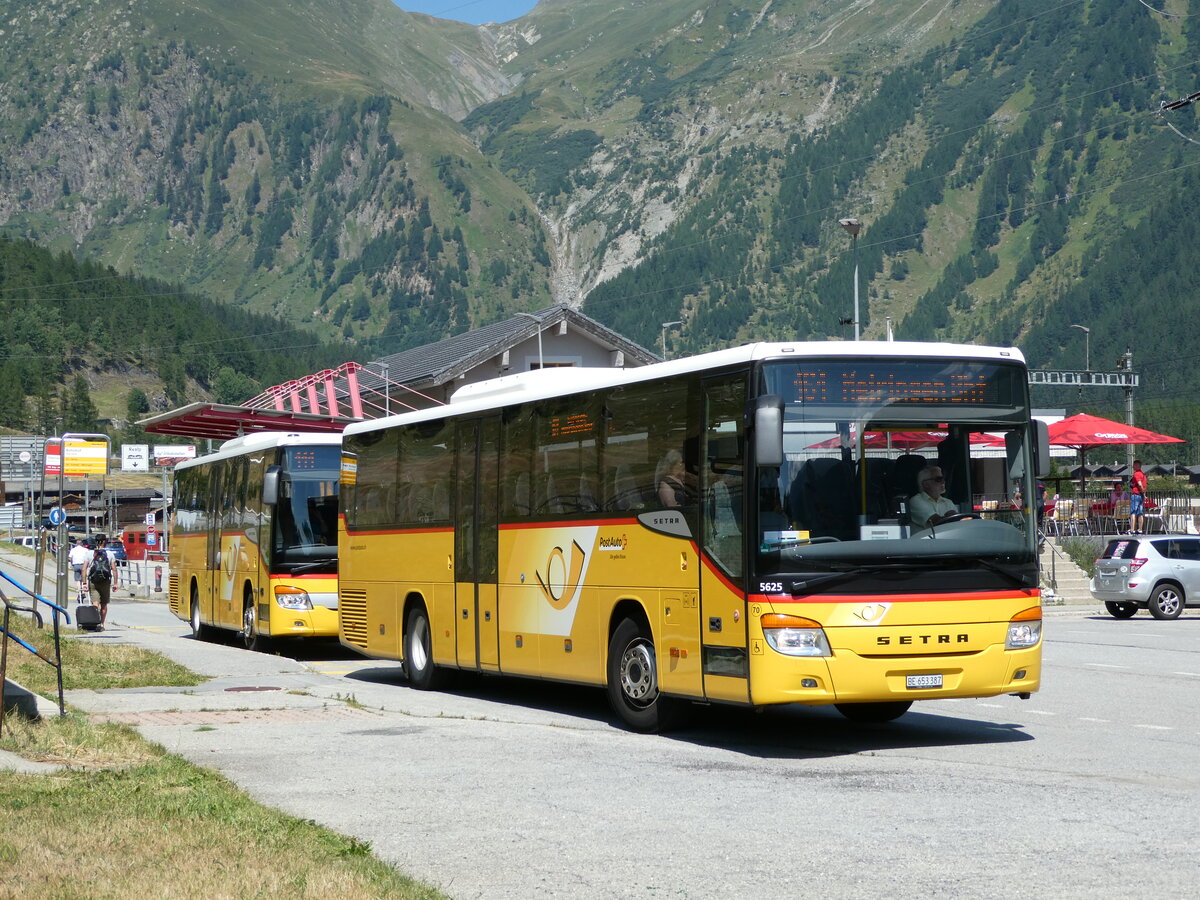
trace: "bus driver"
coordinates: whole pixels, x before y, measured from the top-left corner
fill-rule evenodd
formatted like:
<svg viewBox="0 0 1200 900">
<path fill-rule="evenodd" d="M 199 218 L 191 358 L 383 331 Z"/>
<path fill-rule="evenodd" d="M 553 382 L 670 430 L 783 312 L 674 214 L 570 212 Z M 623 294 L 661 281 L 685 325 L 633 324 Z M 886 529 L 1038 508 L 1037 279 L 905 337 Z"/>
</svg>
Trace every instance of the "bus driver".
<svg viewBox="0 0 1200 900">
<path fill-rule="evenodd" d="M 912 526 L 918 529 L 925 529 L 942 522 L 945 517 L 957 514 L 957 508 L 953 502 L 944 496 L 945 486 L 945 477 L 941 468 L 935 464 L 922 469 L 918 475 L 919 492 L 909 499 L 909 509 Z"/>
</svg>

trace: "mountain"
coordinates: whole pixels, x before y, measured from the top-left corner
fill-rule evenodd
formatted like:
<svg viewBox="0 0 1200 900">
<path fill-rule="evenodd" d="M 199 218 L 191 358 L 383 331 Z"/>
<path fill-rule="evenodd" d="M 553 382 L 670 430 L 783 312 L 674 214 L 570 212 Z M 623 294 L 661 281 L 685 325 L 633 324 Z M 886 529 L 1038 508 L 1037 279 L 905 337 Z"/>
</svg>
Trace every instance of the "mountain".
<svg viewBox="0 0 1200 900">
<path fill-rule="evenodd" d="M 1158 107 L 1197 90 L 1197 3 L 1154 0 L 887 0 L 546 0 L 514 23 L 474 27 L 403 12 L 386 0 L 211 0 L 202 5 L 175 0 L 11 0 L 0 51 L 0 228 L 129 271 L 168 278 L 252 311 L 270 313 L 370 349 L 398 350 L 553 299 L 574 304 L 647 346 L 657 345 L 662 321 L 684 321 L 670 341 L 676 355 L 750 339 L 847 337 L 855 265 L 861 271 L 863 332 L 1020 345 L 1037 367 L 1080 367 L 1084 324 L 1094 368 L 1110 369 L 1129 344 L 1140 374 L 1138 424 L 1183 427 L 1196 379 L 1186 362 L 1198 353 L 1191 258 L 1197 181 L 1195 109 Z M 1123 398 L 1094 389 L 1068 395 L 1039 390 L 1037 401 L 1119 415 Z M 855 241 L 837 223 L 850 216 L 864 223 Z"/>
</svg>

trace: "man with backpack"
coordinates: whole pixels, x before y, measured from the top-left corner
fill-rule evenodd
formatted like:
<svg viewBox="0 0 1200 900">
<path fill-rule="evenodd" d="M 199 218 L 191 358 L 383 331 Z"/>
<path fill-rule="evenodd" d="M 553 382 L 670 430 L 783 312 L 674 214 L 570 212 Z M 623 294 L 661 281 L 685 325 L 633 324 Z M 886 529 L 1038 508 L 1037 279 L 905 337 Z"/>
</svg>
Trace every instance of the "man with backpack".
<svg viewBox="0 0 1200 900">
<path fill-rule="evenodd" d="M 100 610 L 100 624 L 97 630 L 103 631 L 108 609 L 113 575 L 111 563 L 107 554 L 102 547 L 94 551 L 87 570 L 87 580 L 97 599 L 93 605 L 98 605 Z"/>
</svg>

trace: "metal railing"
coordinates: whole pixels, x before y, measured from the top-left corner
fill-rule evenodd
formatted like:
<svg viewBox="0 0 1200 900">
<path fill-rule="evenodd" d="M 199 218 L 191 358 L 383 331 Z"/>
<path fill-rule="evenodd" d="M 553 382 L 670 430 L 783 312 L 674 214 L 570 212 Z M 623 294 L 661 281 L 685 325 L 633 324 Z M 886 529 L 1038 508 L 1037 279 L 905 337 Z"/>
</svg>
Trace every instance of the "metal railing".
<svg viewBox="0 0 1200 900">
<path fill-rule="evenodd" d="M 68 610 L 42 597 L 0 571 L 0 578 L 12 585 L 33 599 L 34 603 L 31 607 L 19 606 L 9 599 L 0 584 L 0 600 L 4 605 L 3 623 L 0 627 L 0 734 L 3 728 L 4 691 L 6 682 L 8 650 L 10 640 L 52 667 L 56 670 L 58 704 L 60 716 L 65 716 L 65 704 L 62 673 L 60 613 L 68 625 L 71 621 Z M 30 614 L 38 629 L 44 629 L 44 620 L 37 606 L 40 602 L 49 608 L 53 625 L 54 655 L 52 659 L 25 640 L 11 633 L 11 613 L 16 612 Z"/>
</svg>

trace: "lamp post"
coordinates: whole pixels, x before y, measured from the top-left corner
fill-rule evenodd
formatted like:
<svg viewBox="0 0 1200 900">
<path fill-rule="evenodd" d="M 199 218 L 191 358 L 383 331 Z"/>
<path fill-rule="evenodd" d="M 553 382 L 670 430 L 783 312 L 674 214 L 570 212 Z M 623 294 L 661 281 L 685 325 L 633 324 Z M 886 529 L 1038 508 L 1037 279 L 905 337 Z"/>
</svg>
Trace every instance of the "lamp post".
<svg viewBox="0 0 1200 900">
<path fill-rule="evenodd" d="M 857 240 L 862 227 L 861 221 L 857 218 L 852 217 L 839 220 L 839 225 L 852 236 L 852 250 L 854 273 L 853 302 L 854 341 L 858 341 L 860 337 L 859 290 L 859 270 L 857 250 Z"/>
<path fill-rule="evenodd" d="M 1085 336 L 1085 372 L 1090 372 L 1090 328 L 1086 326 L 1076 324 L 1072 324 L 1070 327 L 1084 332 Z"/>
<path fill-rule="evenodd" d="M 684 322 L 681 321 L 662 322 L 661 339 L 662 359 L 667 360 L 666 337 L 667 328 L 681 327 Z"/>
<path fill-rule="evenodd" d="M 534 321 L 538 326 L 537 337 L 538 341 L 539 361 L 538 370 L 544 369 L 544 361 L 542 349 L 542 319 L 532 313 L 524 312 L 517 312 L 516 316 L 528 318 Z"/>
</svg>

